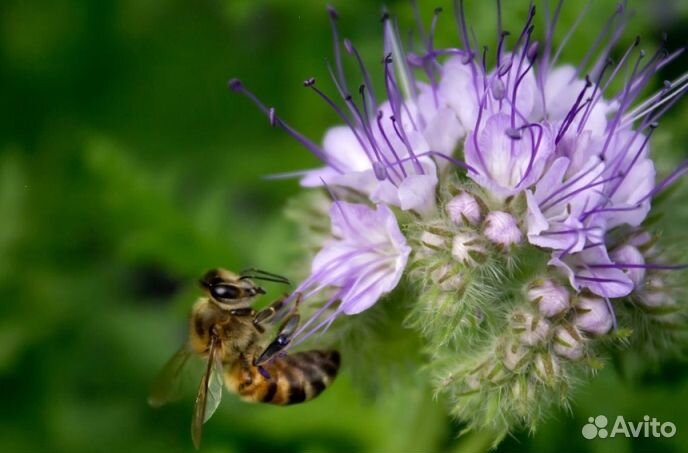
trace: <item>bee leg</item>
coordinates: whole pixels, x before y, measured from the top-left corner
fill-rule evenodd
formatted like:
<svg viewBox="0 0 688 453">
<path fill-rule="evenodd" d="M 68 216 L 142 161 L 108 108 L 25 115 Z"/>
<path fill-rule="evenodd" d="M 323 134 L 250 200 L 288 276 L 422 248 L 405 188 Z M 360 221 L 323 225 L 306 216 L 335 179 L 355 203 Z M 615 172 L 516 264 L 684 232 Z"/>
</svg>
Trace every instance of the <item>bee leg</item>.
<svg viewBox="0 0 688 453">
<path fill-rule="evenodd" d="M 229 311 L 230 315 L 235 316 L 255 316 L 256 312 L 253 308 L 237 308 L 239 309 L 234 309 Z"/>
<path fill-rule="evenodd" d="M 260 311 L 256 314 L 253 322 L 256 327 L 262 332 L 258 325 L 266 323 L 274 324 L 291 315 L 297 312 L 301 299 L 301 293 L 296 293 L 294 302 L 289 310 L 284 310 L 285 306 L 285 303 L 289 296 L 288 294 L 283 295 L 282 297 L 271 304 L 271 305 Z"/>
<path fill-rule="evenodd" d="M 279 312 L 283 310 L 285 301 L 289 296 L 285 294 L 285 295 L 271 304 L 271 305 L 256 313 L 253 322 L 256 327 L 268 321 L 275 322 L 274 316 Z"/>
<path fill-rule="evenodd" d="M 293 313 L 283 323 L 276 338 L 268 346 L 258 358 L 254 360 L 254 365 L 259 366 L 268 361 L 283 350 L 291 341 L 293 334 L 295 333 L 300 321 L 300 315 L 297 313 Z"/>
</svg>

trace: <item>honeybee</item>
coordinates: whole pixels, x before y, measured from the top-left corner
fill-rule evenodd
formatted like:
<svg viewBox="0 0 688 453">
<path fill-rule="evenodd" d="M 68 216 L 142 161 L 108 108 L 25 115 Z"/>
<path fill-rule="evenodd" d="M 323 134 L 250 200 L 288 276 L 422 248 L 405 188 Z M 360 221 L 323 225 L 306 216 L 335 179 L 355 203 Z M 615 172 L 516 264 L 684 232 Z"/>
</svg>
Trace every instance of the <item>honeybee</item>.
<svg viewBox="0 0 688 453">
<path fill-rule="evenodd" d="M 207 272 L 199 282 L 205 294 L 197 300 L 193 307 L 189 323 L 189 336 L 187 342 L 166 364 L 155 381 L 148 402 L 156 408 L 177 398 L 181 389 L 181 381 L 191 357 L 198 356 L 205 360 L 205 366 L 196 398 L 191 427 L 192 440 L 196 449 L 200 447 L 203 424 L 210 418 L 219 405 L 222 395 L 223 384 L 245 401 L 284 405 L 300 403 L 314 398 L 332 383 L 339 369 L 341 355 L 336 351 L 306 351 L 287 355 L 282 351 L 289 343 L 299 324 L 298 304 L 301 297 L 296 293 L 294 303 L 288 309 L 285 302 L 288 296 L 282 297 L 263 310 L 257 311 L 250 306 L 258 296 L 266 292 L 252 280 L 263 280 L 289 284 L 287 278 L 253 268 L 238 274 L 219 268 Z M 281 322 L 277 336 L 267 347 L 263 346 L 266 328 Z"/>
</svg>

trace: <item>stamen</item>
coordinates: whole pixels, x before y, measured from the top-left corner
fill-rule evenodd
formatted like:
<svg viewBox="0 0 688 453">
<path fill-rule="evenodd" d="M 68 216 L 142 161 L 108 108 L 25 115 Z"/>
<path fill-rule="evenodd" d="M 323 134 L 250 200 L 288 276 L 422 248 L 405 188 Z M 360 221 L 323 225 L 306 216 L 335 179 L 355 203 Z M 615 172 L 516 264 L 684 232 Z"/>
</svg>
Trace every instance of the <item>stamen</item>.
<svg viewBox="0 0 688 453">
<path fill-rule="evenodd" d="M 564 0 L 559 0 L 550 21 L 548 2 L 544 2 L 544 12 L 546 25 L 545 46 L 543 53 L 543 57 L 540 66 L 540 72 L 541 88 L 545 88 L 543 83 L 550 68 L 548 65 L 552 50 L 552 46 L 554 39 L 554 32 L 563 4 Z"/>
<path fill-rule="evenodd" d="M 400 80 L 401 87 L 404 91 L 405 96 L 414 102 L 417 98 L 416 81 L 414 76 L 408 65 L 399 34 L 398 26 L 394 20 L 388 20 L 384 22 L 385 32 L 385 48 L 391 52 Z"/>
<path fill-rule="evenodd" d="M 271 126 L 277 126 L 284 130 L 296 140 L 324 163 L 341 173 L 341 170 L 335 162 L 329 160 L 325 152 L 319 146 L 295 130 L 279 117 L 276 113 L 274 108 L 267 108 L 251 91 L 247 89 L 239 79 L 231 79 L 228 83 L 228 87 L 233 91 L 241 94 L 245 96 L 257 106 L 269 119 Z"/>
<path fill-rule="evenodd" d="M 663 191 L 675 182 L 686 173 L 688 172 L 688 160 L 685 160 L 668 176 L 654 187 L 649 193 L 640 199 L 638 203 L 641 203 L 648 199 L 653 198 Z"/>
<path fill-rule="evenodd" d="M 520 42 L 525 32 L 525 42 L 516 72 L 515 80 L 511 95 L 511 126 L 512 128 L 516 127 L 515 120 L 516 115 L 515 108 L 518 89 L 522 80 L 531 68 L 533 63 L 530 62 L 525 71 L 521 72 L 522 65 L 530 45 L 530 41 L 534 27 L 530 23 L 532 20 L 535 13 L 535 7 L 532 5 L 527 24 L 527 29 L 518 39 L 516 48 Z M 511 73 L 509 73 L 507 80 L 509 80 Z M 512 144 L 512 153 L 513 151 L 513 142 Z M 507 87 L 509 83 L 507 82 Z"/>
<path fill-rule="evenodd" d="M 327 9 L 330 19 L 335 59 L 337 69 L 338 81 L 341 86 L 346 87 L 347 85 L 341 57 L 339 34 L 337 24 L 338 14 L 336 10 L 332 5 L 328 5 Z"/>
<path fill-rule="evenodd" d="M 468 36 L 468 29 L 466 25 L 465 13 L 463 0 L 454 0 L 454 10 L 457 17 L 457 21 L 459 26 L 460 32 L 460 37 L 462 40 L 463 47 L 471 58 L 474 53 L 472 49 L 471 43 Z"/>
<path fill-rule="evenodd" d="M 531 154 L 529 162 L 525 172 L 520 180 L 516 186 L 519 187 L 527 178 L 532 170 L 538 150 L 539 150 L 544 133 L 542 125 L 536 123 L 532 123 L 524 126 L 520 129 L 526 129 L 530 132 L 531 148 Z M 536 128 L 538 131 L 538 137 L 535 141 L 533 135 L 532 128 Z"/>
<path fill-rule="evenodd" d="M 685 93 L 688 86 L 688 72 L 687 72 L 672 82 L 665 82 L 665 88 L 657 93 L 627 114 L 622 118 L 623 127 L 629 126 L 639 119 L 650 113 L 657 108 L 675 98 L 679 98 Z M 672 91 L 674 91 L 668 96 L 661 99 L 666 93 L 666 91 Z M 645 109 L 641 111 L 637 111 L 641 108 Z M 668 83 L 668 90 L 666 83 Z"/>
<path fill-rule="evenodd" d="M 361 137 L 357 128 L 352 123 L 349 117 L 325 94 L 315 85 L 315 78 L 310 78 L 304 81 L 304 86 L 311 89 L 323 99 L 342 119 L 352 131 L 372 164 L 376 160 L 371 156 L 370 151 Z"/>
<path fill-rule="evenodd" d="M 668 265 L 662 264 L 644 263 L 646 264 L 615 262 L 617 263 L 606 264 L 608 263 L 594 264 L 588 264 L 589 267 L 594 268 L 605 268 L 628 269 L 633 269 L 664 270 L 677 270 L 688 269 L 688 264 Z"/>
<path fill-rule="evenodd" d="M 619 62 L 614 69 L 602 88 L 598 92 L 597 96 L 595 96 L 593 101 L 590 105 L 588 112 L 591 112 L 595 105 L 600 101 L 610 85 L 622 68 L 626 66 L 627 61 L 634 49 L 638 47 L 640 42 L 640 38 L 641 37 L 637 36 L 634 41 L 624 54 Z M 588 113 L 583 119 L 584 122 L 587 122 Z"/>
<path fill-rule="evenodd" d="M 542 205 L 544 210 L 548 209 L 559 204 L 565 200 L 585 191 L 592 189 L 595 187 L 600 186 L 623 177 L 619 175 L 617 175 L 596 182 L 592 182 L 582 187 L 568 193 L 553 201 L 546 206 Z"/>
<path fill-rule="evenodd" d="M 584 88 L 581 90 L 576 100 L 566 115 L 560 127 L 555 140 L 555 145 L 558 144 L 563 137 L 578 113 L 582 107 L 580 104 L 585 94 L 592 84 L 588 76 L 586 75 Z M 589 103 L 590 99 L 585 102 Z"/>
<path fill-rule="evenodd" d="M 656 127 L 651 127 L 650 132 L 645 137 L 642 144 L 636 152 L 628 167 L 618 175 L 621 178 L 609 193 L 610 199 L 614 195 L 635 165 L 643 151 L 647 146 L 652 135 Z M 633 135 L 631 139 L 622 147 L 623 151 L 616 160 L 612 174 L 618 172 L 622 163 L 631 147 L 640 133 L 639 129 Z"/>
<path fill-rule="evenodd" d="M 592 56 L 609 32 L 614 24 L 614 23 L 618 17 L 623 17 L 623 13 L 625 9 L 624 4 L 619 4 L 616 9 L 602 29 L 584 57 L 576 68 L 575 77 L 577 77 L 585 67 Z M 613 39 L 609 41 L 613 44 Z M 603 51 L 602 55 L 604 55 Z"/>
<path fill-rule="evenodd" d="M 377 111 L 377 106 L 376 97 L 374 93 L 372 82 L 368 71 L 358 51 L 353 45 L 350 40 L 346 39 L 344 41 L 344 45 L 347 52 L 355 57 L 359 66 L 360 71 L 362 74 L 365 86 L 369 94 L 368 99 L 367 97 L 369 103 L 368 107 L 370 111 Z"/>
<path fill-rule="evenodd" d="M 504 45 L 505 39 L 510 33 L 507 31 L 502 31 L 499 36 L 499 39 L 497 47 L 496 58 L 496 68 L 498 68 L 497 72 L 500 78 L 502 76 L 506 73 L 501 71 L 501 58 Z M 507 69 L 507 73 L 508 71 L 510 69 Z"/>
<path fill-rule="evenodd" d="M 623 112 L 626 108 L 629 101 L 629 94 L 631 87 L 631 83 L 627 83 L 625 88 L 623 91 L 618 111 L 608 128 L 606 140 L 601 153 L 602 158 L 606 157 L 606 152 L 617 128 L 620 124 L 621 117 Z M 633 80 L 638 70 L 639 64 L 646 54 L 641 50 L 630 74 L 629 81 Z"/>
<path fill-rule="evenodd" d="M 565 36 L 562 40 L 561 43 L 557 49 L 550 65 L 550 67 L 555 67 L 561 53 L 577 29 L 587 13 L 592 3 L 592 0 L 588 0 L 588 1 Z"/>
<path fill-rule="evenodd" d="M 594 78 L 596 69 L 599 69 L 599 62 L 607 59 L 609 53 L 620 37 L 624 27 L 624 17 L 626 0 L 618 5 L 616 11 L 612 14 L 592 45 L 577 67 L 574 77 L 578 77 L 585 67 L 592 56 L 609 32 L 613 29 L 609 42 L 601 52 L 597 62 L 589 72 Z"/>
<path fill-rule="evenodd" d="M 402 125 L 397 125 L 398 123 L 395 116 L 391 116 L 390 119 L 394 128 L 395 132 L 399 138 L 404 144 L 415 165 L 417 173 L 421 175 L 425 173 L 423 168 L 414 151 L 410 143 L 404 133 Z"/>
<path fill-rule="evenodd" d="M 587 176 L 598 167 L 602 166 L 601 171 L 592 179 L 595 180 L 602 174 L 604 170 L 604 166 L 602 162 L 599 162 L 596 164 L 586 172 L 582 173 L 565 184 L 564 184 L 559 187 L 545 198 L 540 204 L 543 208 L 545 210 L 555 205 L 557 203 L 549 203 L 552 198 L 567 189 L 573 186 L 583 179 Z"/>
<path fill-rule="evenodd" d="M 393 155 L 395 159 L 399 166 L 404 178 L 408 176 L 403 165 L 401 165 L 401 161 L 396 151 L 392 145 L 385 132 L 381 122 L 382 121 L 383 113 L 382 111 L 378 111 L 377 118 L 377 122 L 378 128 L 390 151 Z"/>
</svg>

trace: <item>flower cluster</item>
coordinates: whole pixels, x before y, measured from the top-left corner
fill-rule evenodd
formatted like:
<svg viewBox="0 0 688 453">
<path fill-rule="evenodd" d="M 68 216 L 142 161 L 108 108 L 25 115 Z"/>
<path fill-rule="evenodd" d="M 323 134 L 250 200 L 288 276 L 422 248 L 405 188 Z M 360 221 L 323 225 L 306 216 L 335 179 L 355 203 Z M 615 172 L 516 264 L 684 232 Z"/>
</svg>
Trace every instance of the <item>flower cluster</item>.
<svg viewBox="0 0 688 453">
<path fill-rule="evenodd" d="M 544 39 L 535 41 L 535 6 L 531 7 L 522 29 L 512 37 L 498 22 L 494 51 L 479 46 L 468 29 L 462 6 L 457 10 L 461 47 L 436 49 L 433 38 L 440 11 L 436 12 L 429 31 L 419 26 L 424 47 L 413 51 L 403 49 L 395 20 L 384 15 L 383 94 L 375 93 L 364 60 L 350 40 L 339 41 L 336 11 L 329 9 L 335 40 L 335 62 L 330 69 L 341 103 L 326 95 L 311 77 L 303 84 L 332 107 L 344 123 L 327 131 L 321 146 L 298 133 L 235 78 L 229 88 L 248 96 L 268 117 L 272 125 L 284 129 L 322 161 L 323 167 L 298 173 L 302 187 L 325 187 L 334 199 L 329 210 L 331 233 L 313 259 L 310 274 L 296 289 L 304 301 L 321 299 L 320 306 L 298 331 L 296 344 L 332 324 L 338 316 L 362 313 L 394 290 L 403 277 L 415 291 L 415 302 L 407 316 L 407 325 L 418 329 L 426 340 L 438 393 L 449 395 L 454 413 L 474 428 L 490 427 L 503 434 L 517 425 L 534 426 L 552 400 L 565 404 L 572 382 L 600 366 L 607 339 L 639 335 L 638 327 L 673 325 L 684 321 L 669 271 L 683 267 L 669 261 L 646 222 L 654 199 L 688 169 L 686 163 L 659 180 L 648 146 L 659 119 L 686 92 L 688 73 L 646 97 L 657 72 L 680 56 L 682 51 L 668 52 L 663 45 L 653 54 L 645 54 L 636 38 L 615 62 L 609 57 L 622 38 L 628 12 L 621 6 L 616 9 L 591 50 L 577 66 L 558 64 L 559 57 L 573 29 L 556 49 L 552 38 L 562 4 L 545 13 Z M 344 53 L 351 56 L 363 82 L 352 95 L 344 68 Z"/>
</svg>

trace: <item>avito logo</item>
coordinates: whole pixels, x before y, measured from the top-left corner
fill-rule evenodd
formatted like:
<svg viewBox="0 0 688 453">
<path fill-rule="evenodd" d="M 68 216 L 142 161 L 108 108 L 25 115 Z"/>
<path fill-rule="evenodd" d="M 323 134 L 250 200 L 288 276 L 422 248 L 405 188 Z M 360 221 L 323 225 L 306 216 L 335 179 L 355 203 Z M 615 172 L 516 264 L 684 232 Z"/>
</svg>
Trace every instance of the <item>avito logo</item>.
<svg viewBox="0 0 688 453">
<path fill-rule="evenodd" d="M 595 417 L 588 417 L 588 423 L 582 427 L 582 435 L 587 439 L 614 437 L 622 435 L 626 437 L 664 437 L 669 438 L 674 436 L 677 430 L 675 424 L 671 422 L 660 422 L 656 418 L 645 415 L 643 421 L 634 423 L 630 421 L 626 421 L 623 416 L 617 416 L 613 426 L 609 430 L 607 417 L 603 415 Z"/>
</svg>

